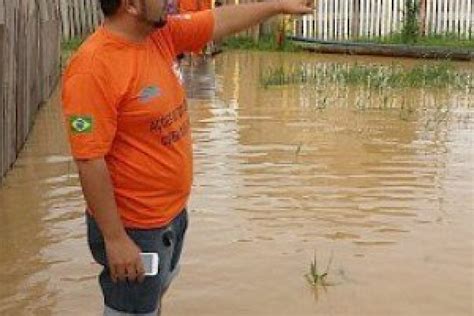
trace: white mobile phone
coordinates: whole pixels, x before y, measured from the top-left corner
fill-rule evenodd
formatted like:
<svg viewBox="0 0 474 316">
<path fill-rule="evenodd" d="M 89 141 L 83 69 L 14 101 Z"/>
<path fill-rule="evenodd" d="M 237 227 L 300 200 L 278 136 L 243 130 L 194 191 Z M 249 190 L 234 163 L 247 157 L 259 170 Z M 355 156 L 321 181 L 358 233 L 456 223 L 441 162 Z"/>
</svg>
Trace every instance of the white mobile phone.
<svg viewBox="0 0 474 316">
<path fill-rule="evenodd" d="M 158 274 L 159 258 L 158 254 L 156 253 L 140 253 L 142 261 L 144 266 L 145 272 L 145 276 L 155 276 Z"/>
</svg>

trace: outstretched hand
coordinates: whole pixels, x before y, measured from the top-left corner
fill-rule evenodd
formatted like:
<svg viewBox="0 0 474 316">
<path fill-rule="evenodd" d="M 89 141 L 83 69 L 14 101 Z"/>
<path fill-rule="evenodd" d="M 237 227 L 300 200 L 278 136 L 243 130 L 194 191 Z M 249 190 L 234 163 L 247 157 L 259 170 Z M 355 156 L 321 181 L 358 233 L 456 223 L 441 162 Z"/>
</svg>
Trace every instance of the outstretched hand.
<svg viewBox="0 0 474 316">
<path fill-rule="evenodd" d="M 234 34 L 244 30 L 247 28 L 262 22 L 269 18 L 279 14 L 298 15 L 311 14 L 318 0 L 268 0 L 268 1 L 238 5 L 223 6 L 218 8 L 213 11 L 215 20 L 214 27 L 213 40 L 219 41 L 226 36 Z"/>
<path fill-rule="evenodd" d="M 314 0 L 282 0 L 280 3 L 281 9 L 281 13 L 284 14 L 300 15 L 313 13 L 315 2 Z"/>
</svg>

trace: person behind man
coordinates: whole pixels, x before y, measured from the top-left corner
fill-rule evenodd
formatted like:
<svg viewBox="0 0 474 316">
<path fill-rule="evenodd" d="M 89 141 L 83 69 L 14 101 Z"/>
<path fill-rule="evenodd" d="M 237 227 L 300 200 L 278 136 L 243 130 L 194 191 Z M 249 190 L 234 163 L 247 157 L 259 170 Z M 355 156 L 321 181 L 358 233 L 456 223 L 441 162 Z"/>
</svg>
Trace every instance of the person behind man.
<svg viewBox="0 0 474 316">
<path fill-rule="evenodd" d="M 106 19 L 103 25 L 86 40 L 71 60 L 63 78 L 62 102 L 73 156 L 77 164 L 83 192 L 87 205 L 86 217 L 88 230 L 88 243 L 94 259 L 103 266 L 99 279 L 104 299 L 104 315 L 155 315 L 161 313 L 161 300 L 177 270 L 188 219 L 186 208 L 191 189 L 193 167 L 192 158 L 192 145 L 188 109 L 181 75 L 175 57 L 184 52 L 200 51 L 206 43 L 240 31 L 277 14 L 307 14 L 313 9 L 305 0 L 288 0 L 225 7 L 194 13 L 167 17 L 167 0 L 99 0 Z M 140 252 L 158 253 L 160 260 L 158 276 L 145 277 Z"/>
</svg>

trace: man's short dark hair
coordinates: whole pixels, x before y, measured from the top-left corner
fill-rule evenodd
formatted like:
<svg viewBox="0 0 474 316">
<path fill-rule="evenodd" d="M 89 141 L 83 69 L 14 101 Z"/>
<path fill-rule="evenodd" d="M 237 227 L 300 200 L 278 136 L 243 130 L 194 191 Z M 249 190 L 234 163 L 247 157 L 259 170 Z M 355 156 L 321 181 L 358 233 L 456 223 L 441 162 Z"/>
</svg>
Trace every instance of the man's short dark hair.
<svg viewBox="0 0 474 316">
<path fill-rule="evenodd" d="M 100 3 L 104 16 L 111 16 L 115 14 L 119 8 L 120 6 L 121 0 L 100 0 Z"/>
</svg>

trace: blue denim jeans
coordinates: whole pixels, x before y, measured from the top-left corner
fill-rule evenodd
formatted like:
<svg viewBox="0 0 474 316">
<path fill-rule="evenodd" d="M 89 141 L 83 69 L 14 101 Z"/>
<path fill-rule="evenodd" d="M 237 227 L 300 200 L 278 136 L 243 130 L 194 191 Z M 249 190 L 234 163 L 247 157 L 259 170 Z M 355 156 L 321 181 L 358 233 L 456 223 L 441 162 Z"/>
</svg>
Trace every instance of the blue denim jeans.
<svg viewBox="0 0 474 316">
<path fill-rule="evenodd" d="M 185 208 L 168 226 L 155 229 L 126 229 L 127 233 L 143 252 L 149 252 L 158 253 L 159 259 L 159 270 L 157 276 L 147 276 L 143 283 L 125 281 L 114 283 L 111 278 L 107 262 L 104 240 L 101 231 L 93 217 L 87 214 L 88 242 L 90 250 L 96 262 L 102 265 L 103 269 L 99 277 L 99 282 L 103 293 L 105 308 L 104 315 L 159 315 L 160 311 L 161 299 L 179 269 L 179 261 L 188 224 L 188 216 Z"/>
</svg>

